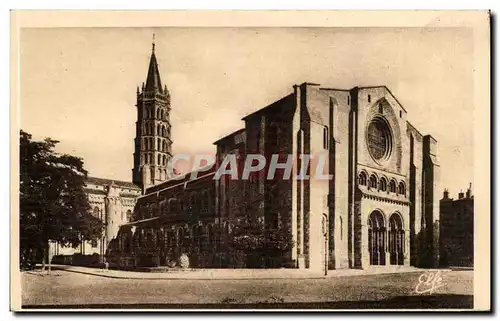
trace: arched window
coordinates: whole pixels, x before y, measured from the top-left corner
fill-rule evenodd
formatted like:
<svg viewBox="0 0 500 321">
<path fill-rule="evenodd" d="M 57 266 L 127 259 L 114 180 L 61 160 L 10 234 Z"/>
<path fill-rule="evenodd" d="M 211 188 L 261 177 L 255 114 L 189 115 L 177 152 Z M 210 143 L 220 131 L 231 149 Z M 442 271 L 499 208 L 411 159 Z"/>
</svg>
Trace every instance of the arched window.
<svg viewBox="0 0 500 321">
<path fill-rule="evenodd" d="M 160 109 L 158 109 L 156 115 L 157 113 L 157 117 L 155 118 L 160 119 Z"/>
<path fill-rule="evenodd" d="M 202 246 L 202 227 L 198 225 L 194 225 L 192 230 L 193 236 L 193 246 L 201 248 Z"/>
<path fill-rule="evenodd" d="M 159 136 L 161 133 L 161 126 L 159 123 L 157 126 L 157 135 Z"/>
<path fill-rule="evenodd" d="M 171 131 L 171 128 L 169 127 L 167 127 L 167 134 L 170 138 Z"/>
<path fill-rule="evenodd" d="M 207 204 L 207 211 L 211 211 L 212 207 L 212 202 L 211 204 L 212 200 L 211 191 L 210 189 L 209 192 L 208 190 L 206 194 Z"/>
<path fill-rule="evenodd" d="M 177 230 L 177 246 L 182 246 L 184 244 L 185 232 L 183 228 L 182 227 Z"/>
<path fill-rule="evenodd" d="M 100 218 L 100 211 L 98 207 L 96 206 L 93 210 L 93 216 L 97 218 Z"/>
<path fill-rule="evenodd" d="M 198 241 L 197 229 L 197 225 L 193 225 L 191 231 L 192 239 L 194 247 L 195 246 L 197 245 Z"/>
<path fill-rule="evenodd" d="M 340 234 L 340 240 L 344 239 L 343 238 L 343 220 L 341 216 L 339 216 L 339 220 Z"/>
<path fill-rule="evenodd" d="M 205 190 L 201 192 L 201 210 L 205 212 L 207 209 L 207 193 Z"/>
<path fill-rule="evenodd" d="M 396 193 L 396 182 L 393 180 L 391 180 L 389 184 L 389 191 L 392 193 Z"/>
<path fill-rule="evenodd" d="M 191 208 L 192 204 L 192 193 L 188 192 L 190 193 L 187 193 L 186 201 L 186 205 L 188 210 Z"/>
<path fill-rule="evenodd" d="M 405 195 L 406 192 L 404 183 L 402 182 L 400 182 L 398 186 L 398 194 L 403 195 Z"/>
<path fill-rule="evenodd" d="M 404 234 L 403 223 L 402 219 L 400 215 L 396 213 L 391 215 L 389 222 L 389 240 L 388 249 L 390 253 L 390 264 L 395 265 L 404 265 Z"/>
<path fill-rule="evenodd" d="M 207 227 L 207 233 L 208 243 L 211 248 L 214 244 L 215 246 L 215 236 L 214 232 L 213 227 L 210 223 Z"/>
<path fill-rule="evenodd" d="M 377 179 L 375 175 L 371 175 L 369 181 L 369 187 L 371 188 L 375 188 L 376 190 L 377 186 Z"/>
<path fill-rule="evenodd" d="M 325 150 L 328 150 L 329 148 L 329 131 L 327 126 L 324 126 L 323 131 L 323 146 Z"/>
<path fill-rule="evenodd" d="M 166 140 L 163 140 L 163 151 L 166 152 L 167 152 L 167 145 Z"/>
<path fill-rule="evenodd" d="M 328 233 L 328 221 L 327 214 L 325 213 L 323 213 L 322 218 L 322 232 L 325 237 Z"/>
<path fill-rule="evenodd" d="M 158 211 L 160 210 L 159 205 L 158 207 L 156 203 L 152 203 L 151 206 L 151 213 L 149 217 L 154 217 L 158 216 Z"/>
<path fill-rule="evenodd" d="M 367 184 L 367 176 L 365 172 L 360 172 L 359 176 L 358 177 L 358 184 L 362 186 L 366 186 Z"/>
<path fill-rule="evenodd" d="M 229 222 L 225 222 L 223 229 L 223 232 L 226 237 L 229 237 L 230 233 L 230 229 Z"/>
<path fill-rule="evenodd" d="M 150 137 L 149 140 L 149 149 L 154 149 L 154 141 L 152 137 Z"/>
<path fill-rule="evenodd" d="M 151 123 L 149 125 L 149 133 L 150 135 L 154 135 L 154 125 L 155 124 Z"/>
<path fill-rule="evenodd" d="M 167 230 L 166 240 L 168 249 L 169 248 L 171 248 L 175 247 L 175 244 L 176 234 L 174 230 Z"/>
<path fill-rule="evenodd" d="M 136 206 L 134 209 L 133 219 L 136 220 L 141 220 L 142 218 L 142 210 L 140 209 Z"/>
<path fill-rule="evenodd" d="M 157 140 L 157 144 L 156 149 L 159 150 L 161 149 L 161 141 L 159 137 Z"/>
<path fill-rule="evenodd" d="M 133 235 L 131 231 L 126 233 L 123 242 L 123 249 L 126 254 L 131 254 L 133 242 Z"/>
<path fill-rule="evenodd" d="M 386 229 L 383 215 L 380 211 L 375 211 L 370 214 L 368 221 L 368 245 L 370 260 L 370 265 L 386 265 L 385 255 L 386 233 Z"/>
<path fill-rule="evenodd" d="M 164 113 L 163 109 L 161 109 L 160 114 L 160 119 L 162 119 L 163 121 L 164 117 Z"/>
<path fill-rule="evenodd" d="M 383 191 L 387 191 L 387 182 L 385 178 L 383 176 L 380 180 L 379 185 L 379 190 Z"/>
<path fill-rule="evenodd" d="M 169 211 L 173 213 L 179 213 L 181 209 L 180 207 L 180 203 L 178 199 L 176 198 L 170 198 L 168 201 L 168 203 Z"/>
<path fill-rule="evenodd" d="M 194 195 L 194 207 L 196 210 L 200 210 L 201 208 L 201 202 L 202 194 L 200 190 L 200 192 L 196 192 L 195 190 Z"/>
<path fill-rule="evenodd" d="M 161 155 L 158 155 L 157 158 L 157 164 L 160 165 L 161 165 Z"/>
</svg>

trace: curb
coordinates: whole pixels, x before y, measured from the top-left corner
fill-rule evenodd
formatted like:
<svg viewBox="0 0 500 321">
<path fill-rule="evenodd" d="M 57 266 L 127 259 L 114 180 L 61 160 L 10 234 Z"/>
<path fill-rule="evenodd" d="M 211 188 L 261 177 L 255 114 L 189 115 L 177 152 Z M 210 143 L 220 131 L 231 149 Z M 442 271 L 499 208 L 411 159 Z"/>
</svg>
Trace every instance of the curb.
<svg viewBox="0 0 500 321">
<path fill-rule="evenodd" d="M 388 271 L 386 272 L 382 271 L 378 273 L 355 274 L 339 275 L 316 276 L 278 277 L 223 277 L 219 278 L 197 277 L 184 277 L 180 276 L 174 277 L 142 277 L 126 276 L 108 275 L 104 273 L 97 273 L 89 271 L 77 270 L 69 268 L 70 269 L 60 269 L 62 270 L 70 272 L 114 279 L 137 280 L 195 280 L 206 281 L 229 280 L 274 280 L 285 279 L 298 280 L 331 279 L 341 277 L 364 276 L 369 276 L 393 274 L 402 274 L 422 272 L 428 271 L 429 270 L 403 271 Z M 450 269 L 440 269 L 440 271 L 453 271 Z"/>
<path fill-rule="evenodd" d="M 140 277 L 108 275 L 104 274 L 82 271 L 80 270 L 64 269 L 64 271 L 83 274 L 109 278 L 116 279 L 139 280 L 201 280 L 207 281 L 228 280 L 267 280 L 290 279 L 325 279 L 332 278 L 332 276 L 316 276 L 294 277 L 263 277 L 247 278 L 243 277 L 227 278 L 228 277 L 220 278 L 209 278 L 205 277 L 201 278 L 185 277 L 167 277 L 163 278 L 155 277 L 148 278 L 144 277 Z"/>
</svg>

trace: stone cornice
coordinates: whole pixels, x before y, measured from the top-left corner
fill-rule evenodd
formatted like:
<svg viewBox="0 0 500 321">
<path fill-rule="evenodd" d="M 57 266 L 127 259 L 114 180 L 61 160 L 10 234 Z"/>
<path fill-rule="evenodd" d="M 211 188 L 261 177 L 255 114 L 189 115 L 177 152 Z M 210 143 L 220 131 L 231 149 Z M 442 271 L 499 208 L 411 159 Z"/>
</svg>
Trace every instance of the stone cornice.
<svg viewBox="0 0 500 321">
<path fill-rule="evenodd" d="M 401 205 L 408 206 L 412 203 L 411 202 L 406 200 L 395 199 L 387 197 L 365 193 L 361 191 L 360 190 L 361 197 L 367 199 L 368 199 L 385 202 L 388 203 Z"/>
</svg>

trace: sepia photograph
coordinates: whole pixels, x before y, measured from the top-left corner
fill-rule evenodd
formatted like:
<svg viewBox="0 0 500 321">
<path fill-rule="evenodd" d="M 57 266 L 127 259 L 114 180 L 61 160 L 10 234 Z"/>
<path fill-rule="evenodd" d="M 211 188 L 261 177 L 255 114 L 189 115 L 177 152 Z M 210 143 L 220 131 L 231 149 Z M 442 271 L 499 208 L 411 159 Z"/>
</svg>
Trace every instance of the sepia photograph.
<svg viewBox="0 0 500 321">
<path fill-rule="evenodd" d="M 490 311 L 490 15 L 488 11 L 201 12 L 119 12 L 11 11 L 11 311 L 208 311 L 212 310 L 401 311 Z"/>
</svg>

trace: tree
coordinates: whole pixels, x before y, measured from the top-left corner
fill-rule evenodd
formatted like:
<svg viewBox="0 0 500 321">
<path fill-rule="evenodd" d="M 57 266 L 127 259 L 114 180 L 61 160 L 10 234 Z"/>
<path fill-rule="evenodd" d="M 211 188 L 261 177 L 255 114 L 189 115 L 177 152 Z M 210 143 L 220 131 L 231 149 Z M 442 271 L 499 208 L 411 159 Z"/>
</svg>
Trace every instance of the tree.
<svg viewBox="0 0 500 321">
<path fill-rule="evenodd" d="M 233 227 L 228 238 L 228 245 L 231 251 L 235 253 L 239 252 L 244 254 L 246 267 L 276 267 L 268 265 L 275 265 L 272 261 L 281 257 L 283 253 L 292 249 L 294 245 L 293 237 L 288 225 L 284 224 L 279 224 L 273 227 L 268 224 L 264 224 L 262 217 L 259 217 L 261 204 L 264 196 L 259 193 L 248 190 L 240 205 L 244 213 L 243 217 L 233 219 L 231 223 Z M 274 195 L 273 191 L 277 187 L 271 186 L 267 194 Z"/>
<path fill-rule="evenodd" d="M 37 262 L 45 262 L 50 241 L 57 242 L 62 245 L 76 247 L 82 242 L 96 240 L 102 236 L 103 222 L 91 214 L 90 207 L 84 189 L 87 172 L 84 168 L 82 159 L 77 157 L 65 154 L 57 154 L 54 149 L 58 141 L 47 138 L 42 141 L 34 141 L 31 135 L 21 130 L 20 135 L 20 258 L 21 268 L 30 268 Z"/>
<path fill-rule="evenodd" d="M 292 234 L 287 228 L 281 227 L 274 229 L 265 228 L 262 224 L 248 220 L 234 225 L 234 230 L 232 231 L 229 243 L 233 249 L 243 252 L 246 257 L 246 263 L 247 267 L 264 267 L 262 266 L 271 267 L 269 261 L 275 259 L 279 259 L 283 253 L 292 249 L 294 245 Z M 263 260 L 268 260 L 268 262 L 264 262 Z"/>
</svg>

